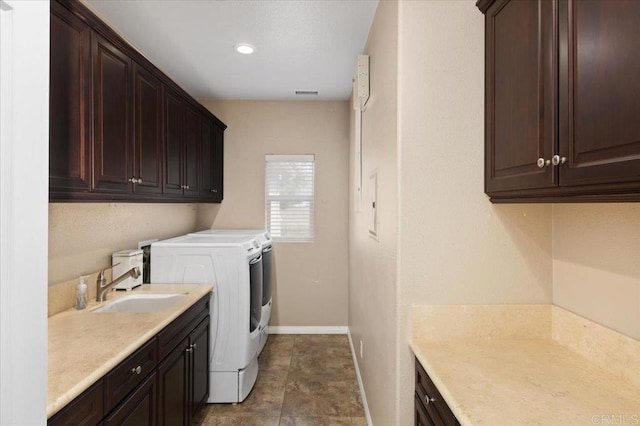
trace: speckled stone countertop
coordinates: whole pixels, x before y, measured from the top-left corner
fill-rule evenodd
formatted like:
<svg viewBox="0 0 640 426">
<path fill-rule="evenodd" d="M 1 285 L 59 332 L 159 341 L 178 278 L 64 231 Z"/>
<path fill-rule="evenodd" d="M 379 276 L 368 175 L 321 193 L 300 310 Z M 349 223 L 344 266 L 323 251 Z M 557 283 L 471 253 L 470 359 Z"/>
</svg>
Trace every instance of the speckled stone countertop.
<svg viewBox="0 0 640 426">
<path fill-rule="evenodd" d="M 182 293 L 188 296 L 168 308 L 161 311 L 150 313 L 96 313 L 91 311 L 99 304 L 91 300 L 86 309 L 78 311 L 71 309 L 50 317 L 48 321 L 48 378 L 47 415 L 48 419 L 145 343 L 204 296 L 212 290 L 212 286 L 198 285 L 150 285 L 146 284 L 130 292 L 108 292 L 109 301 L 131 294 L 140 293 Z"/>
<path fill-rule="evenodd" d="M 640 424 L 640 342 L 552 305 L 510 305 L 506 306 L 414 306 L 411 348 L 462 425 L 551 425 Z"/>
</svg>

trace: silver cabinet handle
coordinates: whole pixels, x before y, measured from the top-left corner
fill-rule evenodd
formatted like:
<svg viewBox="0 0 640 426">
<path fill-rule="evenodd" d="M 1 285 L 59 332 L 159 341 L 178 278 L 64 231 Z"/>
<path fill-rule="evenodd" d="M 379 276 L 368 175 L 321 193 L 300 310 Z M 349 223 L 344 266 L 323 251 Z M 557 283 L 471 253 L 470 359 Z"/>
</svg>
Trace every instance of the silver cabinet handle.
<svg viewBox="0 0 640 426">
<path fill-rule="evenodd" d="M 128 180 L 128 181 L 134 184 L 137 183 L 137 179 L 134 177 L 133 177 Z"/>
<path fill-rule="evenodd" d="M 213 193 L 217 193 L 218 192 L 217 189 L 211 189 L 212 194 Z"/>
<path fill-rule="evenodd" d="M 425 404 L 428 405 L 432 402 L 434 402 L 436 401 L 435 398 L 429 397 L 429 396 L 425 394 Z"/>
<path fill-rule="evenodd" d="M 191 186 L 187 185 L 186 184 L 185 189 L 190 189 L 190 187 Z"/>
<path fill-rule="evenodd" d="M 191 348 L 195 350 L 196 348 L 196 343 L 195 343 L 191 345 Z"/>
<path fill-rule="evenodd" d="M 188 354 L 192 352 L 193 350 L 193 348 L 191 346 L 187 348 L 186 347 L 185 352 Z"/>
<path fill-rule="evenodd" d="M 141 366 L 138 366 L 131 369 L 131 373 L 134 374 L 138 375 L 141 374 L 142 370 Z"/>
<path fill-rule="evenodd" d="M 545 160 L 545 159 L 541 157 L 542 158 L 538 158 L 537 163 L 536 163 L 539 168 L 543 168 L 550 165 L 551 163 L 551 161 L 549 160 Z"/>
<path fill-rule="evenodd" d="M 137 182 L 139 184 L 143 183 L 143 181 L 140 177 L 139 179 L 138 177 Z"/>
</svg>

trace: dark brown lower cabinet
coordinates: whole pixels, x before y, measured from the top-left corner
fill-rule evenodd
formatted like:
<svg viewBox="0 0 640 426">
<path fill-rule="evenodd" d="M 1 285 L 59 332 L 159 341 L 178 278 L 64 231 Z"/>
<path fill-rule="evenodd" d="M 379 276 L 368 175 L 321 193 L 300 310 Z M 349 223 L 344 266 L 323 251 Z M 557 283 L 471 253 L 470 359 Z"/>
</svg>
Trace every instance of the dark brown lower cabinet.
<svg viewBox="0 0 640 426">
<path fill-rule="evenodd" d="M 448 426 L 459 426 L 460 424 L 448 406 L 446 402 L 418 360 L 416 358 L 415 363 L 415 426 L 422 426 L 441 425 Z"/>
<path fill-rule="evenodd" d="M 106 426 L 152 426 L 156 424 L 156 378 L 156 373 L 152 373 L 149 377 L 106 418 L 104 424 Z"/>
<path fill-rule="evenodd" d="M 192 382 L 190 385 L 191 396 L 190 401 L 190 418 L 193 418 L 205 403 L 209 395 L 209 349 L 210 321 L 208 317 L 191 333 L 190 338 L 192 350 L 191 354 Z"/>
<path fill-rule="evenodd" d="M 415 426 L 435 426 L 435 424 L 427 413 L 422 403 L 416 394 L 414 404 L 415 402 Z"/>
<path fill-rule="evenodd" d="M 48 420 L 48 426 L 82 426 L 103 425 L 107 426 L 124 425 L 138 426 L 153 425 L 189 425 L 198 411 L 206 401 L 209 393 L 209 374 L 208 369 L 210 328 L 209 305 L 210 295 L 208 294 L 99 380 L 82 394 Z"/>
<path fill-rule="evenodd" d="M 158 425 L 189 425 L 195 415 L 206 401 L 208 396 L 209 384 L 208 357 L 209 353 L 209 317 L 206 317 L 188 336 L 179 343 L 176 347 L 165 359 L 158 368 L 159 392 L 159 407 Z"/>
<path fill-rule="evenodd" d="M 166 358 L 158 368 L 159 384 L 159 401 L 160 399 L 158 422 L 159 425 L 188 425 L 188 397 L 189 343 L 188 338 L 185 338 Z"/>
<path fill-rule="evenodd" d="M 101 421 L 104 415 L 103 388 L 103 382 L 99 381 L 87 390 L 48 421 L 48 425 L 59 426 L 89 426 L 103 423 Z"/>
</svg>

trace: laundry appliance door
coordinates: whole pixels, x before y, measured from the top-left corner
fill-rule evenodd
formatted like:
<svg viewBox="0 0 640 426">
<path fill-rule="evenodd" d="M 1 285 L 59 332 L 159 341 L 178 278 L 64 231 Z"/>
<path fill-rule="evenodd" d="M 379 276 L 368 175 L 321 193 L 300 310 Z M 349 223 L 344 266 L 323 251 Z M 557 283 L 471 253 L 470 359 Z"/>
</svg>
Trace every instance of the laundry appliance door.
<svg viewBox="0 0 640 426">
<path fill-rule="evenodd" d="M 261 255 L 254 258 L 249 262 L 250 272 L 250 331 L 251 333 L 259 326 L 262 312 L 262 301 L 263 279 L 263 263 Z"/>
</svg>

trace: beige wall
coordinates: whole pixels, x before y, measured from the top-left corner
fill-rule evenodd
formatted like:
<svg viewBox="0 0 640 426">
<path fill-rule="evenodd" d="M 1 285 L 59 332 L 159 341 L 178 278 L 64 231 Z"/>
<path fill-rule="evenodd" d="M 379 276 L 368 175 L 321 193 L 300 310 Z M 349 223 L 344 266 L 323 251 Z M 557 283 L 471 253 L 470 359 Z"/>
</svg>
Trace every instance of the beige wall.
<svg viewBox="0 0 640 426">
<path fill-rule="evenodd" d="M 364 357 L 357 357 L 372 419 L 375 425 L 394 425 L 395 409 L 394 385 L 396 378 L 395 363 L 397 228 L 397 126 L 396 122 L 397 106 L 397 2 L 385 1 L 379 3 L 364 52 L 370 56 L 371 96 L 362 115 L 362 145 L 363 207 L 359 212 L 356 203 L 356 184 L 355 167 L 351 167 L 350 227 L 349 326 L 357 353 L 361 339 L 364 345 Z M 369 215 L 368 202 L 370 190 L 369 176 L 376 168 L 378 177 L 378 241 L 369 236 Z M 352 142 L 351 153 L 351 164 L 355 165 L 355 146 Z M 355 112 L 352 108 L 352 129 L 355 122 Z"/>
<path fill-rule="evenodd" d="M 137 248 L 137 242 L 154 238 L 162 239 L 194 231 L 198 215 L 198 206 L 194 204 L 149 204 L 127 203 L 49 203 L 49 285 L 53 285 L 76 278 L 82 275 L 94 272 L 111 264 L 111 254 L 119 250 Z"/>
<path fill-rule="evenodd" d="M 398 351 L 398 375 L 397 388 L 398 408 L 397 425 L 412 424 L 413 359 L 407 344 L 410 334 L 410 310 L 412 304 L 462 304 L 547 303 L 552 301 L 551 250 L 551 207 L 547 205 L 492 205 L 483 191 L 484 99 L 484 20 L 473 1 L 407 1 L 400 4 L 399 76 L 399 163 L 400 195 Z"/>
<path fill-rule="evenodd" d="M 590 204 L 568 205 L 557 204 L 553 206 L 553 289 L 554 303 L 583 316 L 640 340 L 640 204 Z"/>
<path fill-rule="evenodd" d="M 224 202 L 219 206 L 199 206 L 198 228 L 265 228 L 264 173 L 265 154 L 315 154 L 315 234 L 313 243 L 275 243 L 277 283 L 273 293 L 274 301 L 271 324 L 275 326 L 345 326 L 347 322 L 348 235 L 348 175 L 349 119 L 348 102 L 290 101 L 201 101 L 228 126 L 225 136 Z"/>
</svg>

